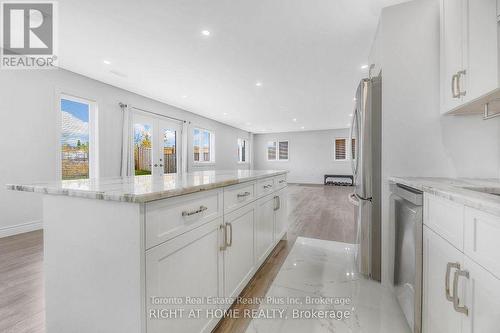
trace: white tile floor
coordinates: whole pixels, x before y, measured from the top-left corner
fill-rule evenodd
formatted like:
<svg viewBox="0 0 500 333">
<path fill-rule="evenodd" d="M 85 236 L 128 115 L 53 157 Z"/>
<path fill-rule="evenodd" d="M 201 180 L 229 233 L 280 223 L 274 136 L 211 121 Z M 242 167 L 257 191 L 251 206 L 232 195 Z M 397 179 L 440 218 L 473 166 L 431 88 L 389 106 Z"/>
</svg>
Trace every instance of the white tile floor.
<svg viewBox="0 0 500 333">
<path fill-rule="evenodd" d="M 277 276 L 266 296 L 275 299 L 284 300 L 287 304 L 280 305 L 275 302 L 268 302 L 262 305 L 260 309 L 285 309 L 286 318 L 282 318 L 277 314 L 273 318 L 253 319 L 246 332 L 251 333 L 292 333 L 296 332 L 307 333 L 320 333 L 324 332 L 335 333 L 353 332 L 360 333 L 410 333 L 410 330 L 400 309 L 392 293 L 378 283 L 354 276 L 353 245 L 344 243 L 299 237 Z M 350 318 L 336 319 L 322 319 L 318 318 L 308 319 L 293 318 L 295 310 L 333 310 L 348 311 Z M 311 298 L 332 301 L 350 300 L 350 304 L 318 305 L 306 304 L 307 298 Z M 298 301 L 300 304 L 291 304 Z"/>
</svg>

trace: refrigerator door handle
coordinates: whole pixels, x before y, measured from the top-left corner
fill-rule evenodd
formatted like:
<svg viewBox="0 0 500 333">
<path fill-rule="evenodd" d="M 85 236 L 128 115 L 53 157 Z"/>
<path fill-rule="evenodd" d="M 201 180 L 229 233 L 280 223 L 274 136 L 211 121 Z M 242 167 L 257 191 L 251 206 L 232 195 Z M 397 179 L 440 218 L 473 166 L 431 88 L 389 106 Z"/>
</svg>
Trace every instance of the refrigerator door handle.
<svg viewBox="0 0 500 333">
<path fill-rule="evenodd" d="M 351 158 L 351 166 L 354 180 L 356 180 L 357 176 L 358 167 L 359 153 L 358 149 L 359 145 L 359 136 L 357 136 L 353 139 L 355 139 L 355 153 L 358 157 L 355 159 Z M 351 146 L 354 132 L 354 127 L 357 121 L 358 114 L 358 110 L 357 106 L 354 110 L 351 124 L 349 138 Z M 357 128 L 358 132 L 359 132 L 359 127 Z M 351 151 L 352 153 L 352 148 Z"/>
<path fill-rule="evenodd" d="M 349 202 L 355 206 L 359 206 L 359 200 L 355 193 L 352 193 L 348 195 L 348 198 Z"/>
</svg>

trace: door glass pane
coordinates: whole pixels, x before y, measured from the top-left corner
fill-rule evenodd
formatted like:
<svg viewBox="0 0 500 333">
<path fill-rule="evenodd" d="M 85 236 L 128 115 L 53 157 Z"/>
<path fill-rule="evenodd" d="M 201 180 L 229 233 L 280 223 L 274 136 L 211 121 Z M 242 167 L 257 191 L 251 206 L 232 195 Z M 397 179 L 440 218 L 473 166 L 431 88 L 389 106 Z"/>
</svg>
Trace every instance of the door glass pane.
<svg viewBox="0 0 500 333">
<path fill-rule="evenodd" d="M 194 161 L 200 161 L 200 131 L 197 129 L 195 129 L 194 132 L 194 141 L 193 145 L 194 155 Z"/>
<path fill-rule="evenodd" d="M 177 164 L 176 166 L 177 158 L 176 131 L 169 129 L 163 129 L 163 157 L 164 173 L 177 173 Z"/>
<path fill-rule="evenodd" d="M 89 128 L 89 104 L 81 103 L 68 99 L 61 99 L 61 118 L 62 122 L 61 135 L 61 150 L 62 180 L 89 178 L 89 139 L 90 135 Z"/>
<path fill-rule="evenodd" d="M 203 150 L 202 148 L 203 156 L 203 161 L 211 161 L 210 141 L 210 132 L 206 131 L 203 131 L 202 134 L 202 138 L 203 142 L 202 144 Z"/>
<path fill-rule="evenodd" d="M 146 124 L 136 123 L 134 126 L 134 163 L 135 175 L 151 175 L 152 150 L 152 127 L 150 124 Z"/>
</svg>

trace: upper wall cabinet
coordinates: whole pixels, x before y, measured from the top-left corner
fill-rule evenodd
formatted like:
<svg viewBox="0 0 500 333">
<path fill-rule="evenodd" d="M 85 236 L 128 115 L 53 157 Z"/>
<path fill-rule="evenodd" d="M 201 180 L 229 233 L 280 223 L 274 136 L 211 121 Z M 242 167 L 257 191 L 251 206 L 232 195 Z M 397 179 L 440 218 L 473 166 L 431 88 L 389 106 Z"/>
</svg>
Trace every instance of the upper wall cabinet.
<svg viewBox="0 0 500 333">
<path fill-rule="evenodd" d="M 440 52 L 441 74 L 441 112 L 446 113 L 459 110 L 463 106 L 499 88 L 497 14 L 497 0 L 440 0 Z"/>
</svg>

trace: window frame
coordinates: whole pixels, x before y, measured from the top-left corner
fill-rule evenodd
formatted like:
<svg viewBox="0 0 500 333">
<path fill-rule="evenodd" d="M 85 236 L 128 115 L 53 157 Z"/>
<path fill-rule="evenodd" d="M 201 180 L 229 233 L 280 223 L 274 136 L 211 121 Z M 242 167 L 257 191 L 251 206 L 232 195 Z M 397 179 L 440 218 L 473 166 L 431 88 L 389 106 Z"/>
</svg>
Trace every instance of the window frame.
<svg viewBox="0 0 500 333">
<path fill-rule="evenodd" d="M 266 141 L 266 150 L 265 148 L 266 157 L 267 161 L 272 162 L 288 162 L 290 157 L 290 141 L 287 139 L 272 139 Z M 287 159 L 280 159 L 279 154 L 279 144 L 283 142 L 287 142 Z M 275 143 L 276 150 L 276 154 L 275 159 L 269 159 L 268 150 L 268 145 L 271 141 Z"/>
<path fill-rule="evenodd" d="M 193 138 L 192 145 L 192 157 L 193 165 L 210 165 L 215 164 L 215 132 L 212 130 L 208 129 L 198 126 L 194 126 L 192 130 L 192 140 Z M 196 161 L 194 156 L 195 138 L 195 132 L 197 129 L 200 133 L 202 132 L 206 132 L 210 133 L 210 160 L 208 161 Z M 201 146 L 201 140 L 200 142 L 199 140 L 200 144 Z"/>
<path fill-rule="evenodd" d="M 238 153 L 238 164 L 248 164 L 250 163 L 249 158 L 249 139 L 240 137 L 240 138 L 237 139 Z M 242 161 L 241 158 L 243 154 L 241 154 L 242 146 L 240 146 L 240 141 L 243 142 L 245 142 L 245 161 Z"/>
<path fill-rule="evenodd" d="M 56 93 L 57 127 L 57 178 L 62 181 L 62 158 L 61 160 L 62 152 L 61 146 L 62 130 L 62 111 L 61 102 L 63 99 L 73 101 L 78 103 L 87 104 L 89 107 L 89 177 L 80 179 L 92 179 L 99 178 L 99 136 L 98 105 L 97 101 L 90 98 L 81 97 L 74 94 L 60 91 Z"/>
</svg>

